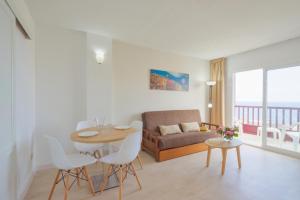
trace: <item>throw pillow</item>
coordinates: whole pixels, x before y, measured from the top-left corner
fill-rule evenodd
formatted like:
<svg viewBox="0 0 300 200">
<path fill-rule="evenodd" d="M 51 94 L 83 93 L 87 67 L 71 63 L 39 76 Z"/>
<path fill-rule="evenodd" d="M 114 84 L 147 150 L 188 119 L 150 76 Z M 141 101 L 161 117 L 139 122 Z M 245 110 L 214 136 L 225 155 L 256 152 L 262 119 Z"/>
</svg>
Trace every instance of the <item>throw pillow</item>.
<svg viewBox="0 0 300 200">
<path fill-rule="evenodd" d="M 190 122 L 188 123 L 181 123 L 181 125 L 184 133 L 185 132 L 196 131 L 200 131 L 199 123 L 197 122 Z"/>
<path fill-rule="evenodd" d="M 160 131 L 161 135 L 165 136 L 164 135 L 179 133 L 183 133 L 182 132 L 179 126 L 177 124 L 175 125 L 169 125 L 167 126 L 163 125 L 159 126 Z"/>
</svg>

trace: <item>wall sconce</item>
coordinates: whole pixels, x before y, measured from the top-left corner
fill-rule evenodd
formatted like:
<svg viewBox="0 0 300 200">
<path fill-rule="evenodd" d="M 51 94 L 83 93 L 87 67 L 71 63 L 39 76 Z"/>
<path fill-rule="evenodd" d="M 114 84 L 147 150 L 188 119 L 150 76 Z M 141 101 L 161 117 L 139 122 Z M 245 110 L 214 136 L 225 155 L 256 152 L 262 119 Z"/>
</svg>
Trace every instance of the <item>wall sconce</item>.
<svg viewBox="0 0 300 200">
<path fill-rule="evenodd" d="M 95 53 L 96 57 L 96 61 L 98 64 L 102 64 L 104 60 L 104 52 L 100 51 L 96 51 Z"/>
<path fill-rule="evenodd" d="M 214 86 L 216 83 L 216 81 L 208 81 L 205 83 L 209 86 Z"/>
</svg>

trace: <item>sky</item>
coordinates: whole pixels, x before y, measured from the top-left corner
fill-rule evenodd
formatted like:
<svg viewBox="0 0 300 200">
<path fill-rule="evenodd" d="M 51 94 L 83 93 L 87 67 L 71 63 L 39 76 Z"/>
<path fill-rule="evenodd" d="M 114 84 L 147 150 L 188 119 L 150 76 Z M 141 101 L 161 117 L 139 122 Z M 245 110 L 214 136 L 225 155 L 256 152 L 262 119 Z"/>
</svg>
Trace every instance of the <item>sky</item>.
<svg viewBox="0 0 300 200">
<path fill-rule="evenodd" d="M 300 102 L 300 66 L 295 67 L 285 68 L 280 69 L 272 70 L 267 72 L 268 79 L 267 86 L 268 94 L 267 96 L 268 102 Z M 262 102 L 263 78 L 263 69 L 254 70 L 243 72 L 239 72 L 235 74 L 236 85 L 235 86 L 236 102 Z"/>
</svg>

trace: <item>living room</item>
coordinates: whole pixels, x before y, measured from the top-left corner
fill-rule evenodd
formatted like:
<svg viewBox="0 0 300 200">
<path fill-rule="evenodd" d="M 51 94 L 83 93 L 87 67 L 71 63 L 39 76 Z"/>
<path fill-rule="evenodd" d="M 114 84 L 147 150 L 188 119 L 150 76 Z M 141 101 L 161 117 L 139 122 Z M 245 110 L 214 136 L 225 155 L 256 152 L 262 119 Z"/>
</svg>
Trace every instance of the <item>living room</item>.
<svg viewBox="0 0 300 200">
<path fill-rule="evenodd" d="M 299 139 L 300 135 L 300 91 L 298 86 L 300 71 L 300 51 L 299 2 L 294 0 L 282 1 L 209 1 L 203 0 L 179 1 L 92 1 L 0 0 L 1 52 L 1 137 L 1 182 L 0 192 L 4 199 L 133 199 L 298 199 L 300 195 L 299 183 L 300 153 Z M 111 156 L 125 151 L 135 146 L 125 147 L 132 135 L 141 135 L 137 156 L 127 164 L 107 163 Z M 74 174 L 70 167 L 57 166 L 57 159 L 63 154 L 76 154 L 80 157 L 88 158 L 86 167 L 76 167 Z M 49 141 L 62 147 L 63 152 L 54 154 Z M 77 147 L 82 146 L 98 146 L 96 151 L 80 151 Z M 97 125 L 89 127 L 78 128 L 83 120 Z M 105 186 L 106 175 L 112 173 Z"/>
</svg>

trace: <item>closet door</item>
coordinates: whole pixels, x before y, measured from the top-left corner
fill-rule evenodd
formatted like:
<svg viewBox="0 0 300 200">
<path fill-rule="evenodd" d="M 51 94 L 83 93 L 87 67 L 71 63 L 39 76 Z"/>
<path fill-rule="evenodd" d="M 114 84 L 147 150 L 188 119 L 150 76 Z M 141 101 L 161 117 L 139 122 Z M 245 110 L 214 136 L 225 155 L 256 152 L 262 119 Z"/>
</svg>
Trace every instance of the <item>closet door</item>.
<svg viewBox="0 0 300 200">
<path fill-rule="evenodd" d="M 12 81 L 13 67 L 12 59 L 13 39 L 13 33 L 12 28 L 14 24 L 12 15 L 7 7 L 2 0 L 0 0 L 0 158 L 1 162 L 0 167 L 0 199 L 14 200 L 16 192 L 15 189 L 16 188 L 15 181 L 15 156 L 14 149 L 13 121 L 12 116 L 13 118 L 12 104 L 13 106 L 13 86 Z"/>
<path fill-rule="evenodd" d="M 12 82 L 12 39 L 13 35 L 12 28 L 12 21 L 7 11 L 4 7 L 0 2 L 0 57 L 0 148 L 12 143 L 14 138 L 12 132 L 12 108 L 13 102 L 12 93 L 13 89 Z"/>
</svg>

